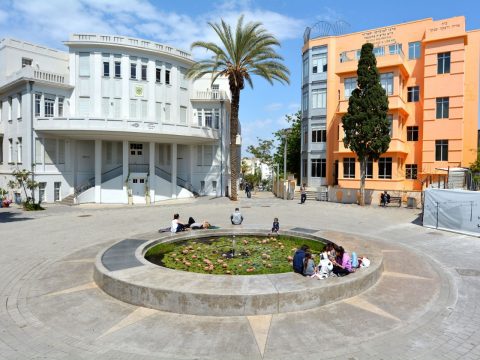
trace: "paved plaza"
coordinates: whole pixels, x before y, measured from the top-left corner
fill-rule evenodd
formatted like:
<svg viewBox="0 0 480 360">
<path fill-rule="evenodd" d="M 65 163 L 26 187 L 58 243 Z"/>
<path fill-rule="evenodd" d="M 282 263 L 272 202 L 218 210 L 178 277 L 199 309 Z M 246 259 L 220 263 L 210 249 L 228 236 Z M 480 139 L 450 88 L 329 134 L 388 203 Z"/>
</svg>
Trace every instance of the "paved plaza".
<svg viewBox="0 0 480 360">
<path fill-rule="evenodd" d="M 153 206 L 103 206 L 87 205 L 75 207 L 52 205 L 42 212 L 29 213 L 16 209 L 0 209 L 0 294 L 2 306 L 0 312 L 0 359 L 313 359 L 480 359 L 480 238 L 422 228 L 418 221 L 419 209 L 365 207 L 313 201 L 300 205 L 297 200 L 289 201 L 278 200 L 268 193 L 256 193 L 249 199 L 243 197 L 235 204 L 224 198 L 203 198 L 167 202 Z M 382 251 L 384 261 L 383 273 L 376 284 L 361 294 L 314 309 L 268 315 L 236 316 L 201 316 L 172 313 L 126 304 L 104 293 L 93 280 L 93 265 L 98 252 L 122 239 L 153 237 L 157 230 L 169 226 L 173 212 L 179 212 L 183 219 L 207 220 L 223 229 L 230 229 L 229 213 L 238 205 L 245 218 L 244 228 L 270 228 L 273 218 L 278 216 L 281 228 L 299 227 L 313 230 L 315 235 L 335 240 L 340 244 L 356 243 Z"/>
</svg>

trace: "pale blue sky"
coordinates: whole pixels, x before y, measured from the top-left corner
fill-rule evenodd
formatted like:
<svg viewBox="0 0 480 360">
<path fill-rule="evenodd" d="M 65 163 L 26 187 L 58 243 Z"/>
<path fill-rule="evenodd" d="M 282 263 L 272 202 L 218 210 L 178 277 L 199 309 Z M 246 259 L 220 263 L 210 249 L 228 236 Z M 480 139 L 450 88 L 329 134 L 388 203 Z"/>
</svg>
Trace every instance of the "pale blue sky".
<svg viewBox="0 0 480 360">
<path fill-rule="evenodd" d="M 257 1 L 221 0 L 161 1 L 145 0 L 25 0 L 20 1 L 0 0 L 0 38 L 13 37 L 64 50 L 62 41 L 66 40 L 71 32 L 90 32 L 129 35 L 153 40 L 189 50 L 190 44 L 196 40 L 216 40 L 206 21 L 219 21 L 221 17 L 233 24 L 240 14 L 245 14 L 246 20 L 262 21 L 267 29 L 281 41 L 282 46 L 279 50 L 291 72 L 291 83 L 288 87 L 278 84 L 272 86 L 260 78 L 254 79 L 254 90 L 247 88 L 241 94 L 240 114 L 243 132 L 243 149 L 256 141 L 256 137 L 270 138 L 273 132 L 285 126 L 284 115 L 298 111 L 300 104 L 301 56 L 304 29 L 320 20 L 331 21 L 342 20 L 350 24 L 348 32 L 352 32 L 431 17 L 437 19 L 461 15 L 466 16 L 467 30 L 480 28 L 480 1 L 470 0 L 408 0 L 393 2 L 378 0 L 323 0 L 287 1 L 261 0 Z"/>
</svg>

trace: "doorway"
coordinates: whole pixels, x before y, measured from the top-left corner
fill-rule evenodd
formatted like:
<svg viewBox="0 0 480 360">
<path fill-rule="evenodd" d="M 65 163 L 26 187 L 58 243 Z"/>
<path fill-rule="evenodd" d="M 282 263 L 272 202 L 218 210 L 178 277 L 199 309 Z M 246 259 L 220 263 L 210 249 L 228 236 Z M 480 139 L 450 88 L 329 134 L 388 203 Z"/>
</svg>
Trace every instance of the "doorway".
<svg viewBox="0 0 480 360">
<path fill-rule="evenodd" d="M 134 204 L 145 204 L 146 202 L 145 196 L 146 190 L 146 178 L 144 177 L 140 177 L 136 176 L 131 178 L 131 182 L 130 186 L 132 193 L 132 199 Z"/>
</svg>

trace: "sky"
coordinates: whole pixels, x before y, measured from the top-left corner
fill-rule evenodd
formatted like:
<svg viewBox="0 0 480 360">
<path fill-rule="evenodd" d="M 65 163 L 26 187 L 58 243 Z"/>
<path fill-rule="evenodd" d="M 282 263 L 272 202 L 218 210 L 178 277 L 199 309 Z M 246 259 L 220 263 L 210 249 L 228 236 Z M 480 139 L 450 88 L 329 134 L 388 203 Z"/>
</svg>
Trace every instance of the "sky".
<svg viewBox="0 0 480 360">
<path fill-rule="evenodd" d="M 278 50 L 291 72 L 289 85 L 276 84 L 272 85 L 260 78 L 253 78 L 254 89 L 246 88 L 241 92 L 240 109 L 240 119 L 242 126 L 242 151 L 244 156 L 249 155 L 245 150 L 250 144 L 257 145 L 257 137 L 271 140 L 273 132 L 286 127 L 285 115 L 294 113 L 300 109 L 301 85 L 301 51 L 304 31 L 307 26 L 312 26 L 319 21 L 345 21 L 348 25 L 346 32 L 354 32 L 426 18 L 439 19 L 462 15 L 466 16 L 466 30 L 480 29 L 480 0 L 405 0 L 396 2 L 381 0 L 289 0 L 175 0 L 47 0 L 0 0 L 0 38 L 11 37 L 36 43 L 62 50 L 66 50 L 62 42 L 68 39 L 70 33 L 97 33 L 133 36 L 171 45 L 189 51 L 191 43 L 198 40 L 217 41 L 207 22 L 219 22 L 221 18 L 234 25 L 240 15 L 244 14 L 246 21 L 258 21 L 282 43 Z M 209 54 L 197 50 L 192 54 L 197 60 Z"/>
</svg>

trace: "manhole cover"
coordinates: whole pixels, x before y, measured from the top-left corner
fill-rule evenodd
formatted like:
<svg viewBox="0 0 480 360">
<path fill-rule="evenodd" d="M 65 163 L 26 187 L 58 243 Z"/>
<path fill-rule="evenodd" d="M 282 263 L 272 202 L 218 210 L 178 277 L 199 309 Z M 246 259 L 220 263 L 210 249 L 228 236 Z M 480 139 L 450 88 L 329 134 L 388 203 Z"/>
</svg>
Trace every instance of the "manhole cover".
<svg viewBox="0 0 480 360">
<path fill-rule="evenodd" d="M 270 207 L 270 205 L 263 205 L 260 207 Z"/>
<path fill-rule="evenodd" d="M 457 272 L 462 276 L 480 276 L 480 272 L 479 270 L 471 269 L 456 269 Z"/>
<path fill-rule="evenodd" d="M 86 217 L 90 217 L 93 215 L 84 214 L 86 215 L 80 215 L 77 217 L 83 217 L 81 218 Z"/>
</svg>

